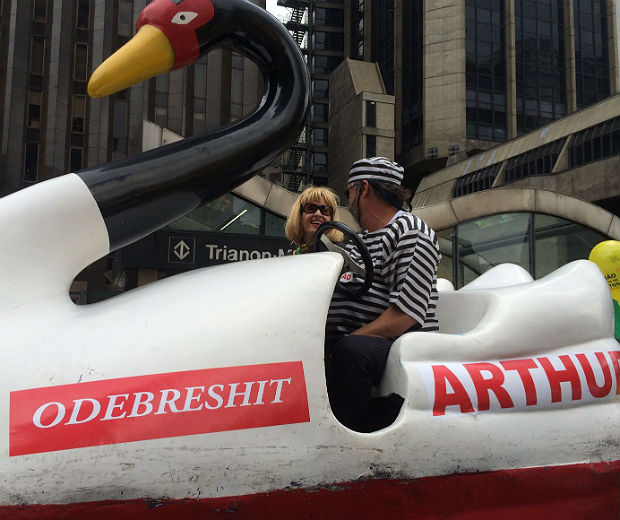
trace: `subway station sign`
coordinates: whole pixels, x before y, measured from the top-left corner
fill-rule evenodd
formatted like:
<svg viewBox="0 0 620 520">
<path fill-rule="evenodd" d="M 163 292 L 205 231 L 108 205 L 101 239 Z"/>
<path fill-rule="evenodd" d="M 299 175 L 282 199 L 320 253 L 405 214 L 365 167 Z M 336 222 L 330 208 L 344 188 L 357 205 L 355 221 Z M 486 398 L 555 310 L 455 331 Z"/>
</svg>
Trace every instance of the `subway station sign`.
<svg viewBox="0 0 620 520">
<path fill-rule="evenodd" d="M 261 236 L 235 235 L 229 235 L 221 233 L 187 232 L 173 232 L 157 232 L 123 249 L 122 254 L 122 263 L 124 268 L 140 268 L 170 270 L 187 270 L 207 266 L 241 261 L 284 256 L 290 248 L 290 243 L 287 239 Z"/>
</svg>

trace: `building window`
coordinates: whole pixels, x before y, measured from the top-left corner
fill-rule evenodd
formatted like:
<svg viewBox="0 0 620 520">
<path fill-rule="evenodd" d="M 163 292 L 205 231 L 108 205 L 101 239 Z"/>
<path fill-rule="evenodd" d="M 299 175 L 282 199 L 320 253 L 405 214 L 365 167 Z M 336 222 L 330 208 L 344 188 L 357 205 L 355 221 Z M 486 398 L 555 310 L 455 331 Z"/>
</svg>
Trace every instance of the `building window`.
<svg viewBox="0 0 620 520">
<path fill-rule="evenodd" d="M 409 65 L 402 68 L 402 114 L 401 154 L 422 143 L 423 137 L 423 22 L 423 0 L 409 0 L 402 3 L 402 46 L 402 61 Z"/>
<path fill-rule="evenodd" d="M 33 5 L 33 21 L 42 22 L 46 22 L 47 18 L 47 0 L 34 0 Z"/>
<path fill-rule="evenodd" d="M 553 142 L 518 155 L 508 160 L 504 174 L 504 183 L 510 183 L 528 177 L 539 175 L 547 175 L 552 173 L 553 169 L 566 140 L 564 138 Z"/>
<path fill-rule="evenodd" d="M 325 128 L 314 128 L 312 132 L 313 132 L 313 146 L 324 147 L 328 146 L 328 130 Z"/>
<path fill-rule="evenodd" d="M 82 158 L 83 153 L 81 148 L 73 148 L 73 146 L 70 150 L 70 171 L 75 172 L 81 169 L 83 165 Z"/>
<path fill-rule="evenodd" d="M 131 36 L 133 27 L 133 17 L 132 13 L 133 9 L 133 0 L 119 0 L 118 17 L 118 25 L 117 30 L 118 34 L 122 36 L 127 37 Z"/>
<path fill-rule="evenodd" d="M 575 51 L 575 58 L 577 97 L 577 108 L 580 109 L 593 104 L 610 95 L 610 73 L 608 38 L 608 17 L 606 0 L 574 0 Z"/>
<path fill-rule="evenodd" d="M 80 43 L 75 43 L 74 79 L 83 81 L 87 81 L 88 67 L 88 46 Z"/>
<path fill-rule="evenodd" d="M 231 82 L 231 121 L 237 120 L 243 116 L 244 67 L 244 60 L 242 56 L 237 54 L 233 54 L 232 59 Z"/>
<path fill-rule="evenodd" d="M 506 74 L 505 13 L 504 3 L 499 1 L 466 0 L 466 101 L 467 137 L 477 139 L 491 141 L 505 141 L 507 137 L 506 112 Z"/>
<path fill-rule="evenodd" d="M 449 145 L 448 150 L 449 156 L 457 154 L 459 151 L 459 145 Z"/>
<path fill-rule="evenodd" d="M 322 172 L 327 171 L 327 153 L 312 153 L 312 164 L 314 172 Z"/>
<path fill-rule="evenodd" d="M 31 40 L 30 70 L 30 74 L 43 75 L 44 71 L 45 40 L 43 38 L 33 37 Z"/>
<path fill-rule="evenodd" d="M 342 28 L 344 24 L 344 9 L 332 8 L 316 7 L 313 12 L 314 26 L 326 26 Z"/>
<path fill-rule="evenodd" d="M 437 158 L 438 156 L 438 148 L 436 147 L 429 147 L 427 150 L 427 158 Z"/>
<path fill-rule="evenodd" d="M 312 118 L 313 122 L 328 122 L 328 105 L 320 103 L 313 103 L 312 108 L 312 112 L 313 116 Z"/>
<path fill-rule="evenodd" d="M 113 146 L 112 159 L 124 158 L 127 154 L 127 136 L 128 114 L 128 105 L 126 97 L 126 91 L 122 91 L 114 96 L 114 110 L 113 114 L 114 118 L 113 125 Z"/>
<path fill-rule="evenodd" d="M 352 0 L 351 5 L 350 36 L 350 48 L 351 58 L 358 60 L 364 60 L 364 0 Z"/>
<path fill-rule="evenodd" d="M 77 5 L 76 27 L 80 29 L 89 29 L 89 8 L 90 0 L 78 0 Z"/>
<path fill-rule="evenodd" d="M 314 50 L 323 50 L 342 51 L 344 48 L 344 35 L 340 32 L 332 32 L 318 31 L 313 34 L 314 42 Z"/>
<path fill-rule="evenodd" d="M 169 78 L 168 74 L 162 74 L 155 77 L 155 104 L 154 113 L 155 123 L 163 128 L 167 128 L 168 124 L 168 99 L 169 83 L 168 85 Z"/>
<path fill-rule="evenodd" d="M 566 79 L 564 29 L 564 2 L 560 0 L 541 2 L 532 2 L 524 0 L 515 1 L 516 68 L 516 92 L 517 132 L 522 134 L 545 125 L 566 115 Z"/>
<path fill-rule="evenodd" d="M 172 223 L 167 227 L 171 229 L 189 231 L 204 231 L 219 232 L 231 234 L 258 235 L 262 234 L 262 227 L 261 208 L 236 196 L 230 192 L 215 199 L 207 202 L 186 216 Z"/>
<path fill-rule="evenodd" d="M 319 74 L 328 74 L 332 72 L 342 61 L 342 57 L 338 56 L 313 55 L 313 72 Z"/>
<path fill-rule="evenodd" d="M 561 266 L 578 259 L 587 259 L 591 250 L 594 246 L 608 237 L 582 225 L 554 216 L 535 213 L 505 213 L 487 216 L 461 223 L 457 226 L 439 231 L 438 236 L 442 257 L 437 276 L 451 280 L 456 289 L 462 287 L 493 267 L 501 263 L 511 263 L 519 265 L 525 269 L 536 279 L 545 276 Z"/>
<path fill-rule="evenodd" d="M 365 101 L 366 115 L 366 122 L 365 127 L 371 127 L 376 128 L 376 102 L 372 101 Z"/>
<path fill-rule="evenodd" d="M 394 95 L 394 0 L 372 0 L 371 47 L 371 61 L 378 63 L 387 94 Z"/>
<path fill-rule="evenodd" d="M 41 120 L 41 112 L 42 96 L 42 92 L 39 90 L 30 89 L 28 92 L 28 103 L 27 126 L 30 128 L 40 128 Z"/>
<path fill-rule="evenodd" d="M 24 167 L 23 180 L 27 182 L 36 182 L 38 174 L 38 167 L 39 145 L 38 143 L 27 142 L 25 146 L 24 163 Z"/>
<path fill-rule="evenodd" d="M 72 100 L 72 132 L 80 134 L 84 132 L 85 108 L 85 103 L 86 101 L 84 96 L 73 95 Z"/>
<path fill-rule="evenodd" d="M 575 134 L 569 146 L 569 168 L 573 168 L 620 153 L 620 117 L 616 117 L 589 128 L 583 130 Z"/>
<path fill-rule="evenodd" d="M 375 157 L 377 154 L 376 140 L 376 136 L 374 135 L 366 135 L 366 151 L 365 156 L 368 157 Z"/>
<path fill-rule="evenodd" d="M 329 84 L 328 80 L 322 79 L 315 79 L 313 82 L 313 97 L 320 98 L 329 98 Z"/>
<path fill-rule="evenodd" d="M 454 198 L 477 192 L 491 189 L 499 171 L 501 163 L 497 163 L 486 168 L 469 173 L 458 178 L 454 185 L 452 195 Z"/>
</svg>

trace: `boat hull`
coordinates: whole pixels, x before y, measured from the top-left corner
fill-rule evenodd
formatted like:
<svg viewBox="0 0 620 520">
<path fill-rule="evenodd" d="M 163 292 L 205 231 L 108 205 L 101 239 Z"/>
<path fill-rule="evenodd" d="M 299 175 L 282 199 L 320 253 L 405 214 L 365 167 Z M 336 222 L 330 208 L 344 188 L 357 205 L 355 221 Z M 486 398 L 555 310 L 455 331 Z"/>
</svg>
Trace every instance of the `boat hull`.
<svg viewBox="0 0 620 520">
<path fill-rule="evenodd" d="M 23 519 L 127 519 L 138 520 L 143 518 L 182 519 L 238 518 L 267 519 L 390 518 L 487 520 L 502 519 L 572 519 L 595 518 L 599 520 L 620 518 L 620 461 L 542 467 L 429 477 L 409 480 L 385 478 L 360 480 L 327 484 L 309 488 L 292 488 L 241 496 L 200 499 L 154 500 L 148 498 L 124 501 L 113 500 L 67 504 L 0 506 L 0 518 Z"/>
</svg>

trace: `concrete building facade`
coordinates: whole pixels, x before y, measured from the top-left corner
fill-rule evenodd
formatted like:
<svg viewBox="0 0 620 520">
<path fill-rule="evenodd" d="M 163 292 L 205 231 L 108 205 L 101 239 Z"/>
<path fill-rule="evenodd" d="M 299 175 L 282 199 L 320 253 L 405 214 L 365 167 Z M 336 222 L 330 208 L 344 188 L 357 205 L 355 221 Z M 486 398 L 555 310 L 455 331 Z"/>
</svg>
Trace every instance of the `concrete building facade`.
<svg viewBox="0 0 620 520">
<path fill-rule="evenodd" d="M 395 157 L 405 167 L 407 182 L 413 189 L 425 175 L 589 106 L 619 92 L 617 44 L 616 0 L 464 0 L 453 2 L 426 0 L 346 0 L 344 7 L 344 55 L 353 59 L 378 63 L 387 94 L 395 96 Z M 347 93 L 337 90 L 330 93 L 330 102 Z M 329 135 L 330 140 L 340 137 Z"/>
</svg>

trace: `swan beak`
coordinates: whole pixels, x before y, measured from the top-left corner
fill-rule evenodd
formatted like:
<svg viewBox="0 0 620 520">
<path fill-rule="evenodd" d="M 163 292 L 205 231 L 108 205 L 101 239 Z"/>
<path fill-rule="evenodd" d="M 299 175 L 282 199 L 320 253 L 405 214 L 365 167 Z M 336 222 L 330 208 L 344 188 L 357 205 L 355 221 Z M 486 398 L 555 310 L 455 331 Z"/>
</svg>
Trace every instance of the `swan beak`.
<svg viewBox="0 0 620 520">
<path fill-rule="evenodd" d="M 151 25 L 142 25 L 134 37 L 99 66 L 92 75 L 88 85 L 88 94 L 93 98 L 99 98 L 113 94 L 129 87 L 139 82 L 170 70 L 174 64 L 175 57 L 173 49 L 168 39 L 161 30 Z"/>
</svg>

